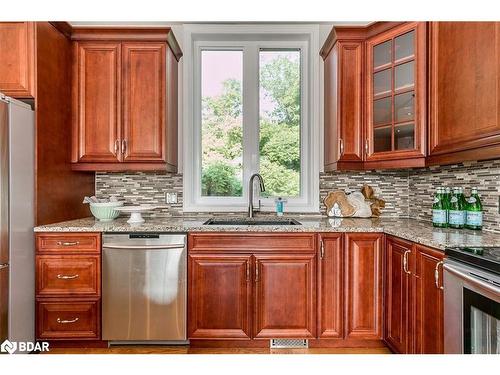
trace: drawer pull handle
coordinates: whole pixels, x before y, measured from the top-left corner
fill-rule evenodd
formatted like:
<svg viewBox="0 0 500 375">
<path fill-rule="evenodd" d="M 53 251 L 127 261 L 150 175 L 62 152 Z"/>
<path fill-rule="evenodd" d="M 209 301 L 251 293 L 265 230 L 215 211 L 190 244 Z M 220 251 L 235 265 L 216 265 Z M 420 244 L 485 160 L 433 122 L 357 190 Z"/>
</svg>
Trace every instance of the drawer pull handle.
<svg viewBox="0 0 500 375">
<path fill-rule="evenodd" d="M 79 277 L 79 275 L 78 274 L 72 275 L 66 275 L 58 274 L 57 277 L 58 279 L 67 280 L 75 279 Z"/>
<path fill-rule="evenodd" d="M 68 242 L 58 241 L 57 244 L 59 246 L 75 246 L 79 245 L 79 241 L 72 242 Z"/>
<path fill-rule="evenodd" d="M 444 289 L 443 286 L 440 286 L 439 278 L 439 267 L 443 265 L 443 261 L 440 261 L 436 263 L 434 275 L 435 281 L 435 285 L 437 289 Z"/>
<path fill-rule="evenodd" d="M 408 260 L 407 258 L 409 253 L 411 253 L 411 250 L 406 250 L 403 255 L 403 271 L 407 274 L 411 274 L 411 273 L 408 268 Z"/>
<path fill-rule="evenodd" d="M 72 319 L 66 320 L 59 318 L 57 318 L 57 322 L 60 324 L 69 324 L 77 322 L 80 319 L 77 317 Z"/>
</svg>

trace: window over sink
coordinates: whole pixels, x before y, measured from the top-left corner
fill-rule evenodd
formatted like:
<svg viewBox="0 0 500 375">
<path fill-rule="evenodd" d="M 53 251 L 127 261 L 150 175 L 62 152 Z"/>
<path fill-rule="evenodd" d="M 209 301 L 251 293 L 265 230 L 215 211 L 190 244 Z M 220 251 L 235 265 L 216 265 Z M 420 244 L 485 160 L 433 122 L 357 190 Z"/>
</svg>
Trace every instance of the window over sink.
<svg viewBox="0 0 500 375">
<path fill-rule="evenodd" d="M 319 145 L 318 117 L 319 107 L 313 99 L 317 94 L 318 52 L 318 26 L 293 26 L 294 32 L 287 32 L 287 26 L 248 25 L 244 27 L 231 25 L 194 25 L 186 28 L 192 47 L 185 61 L 185 76 L 189 76 L 185 107 L 186 121 L 184 143 L 184 211 L 246 211 L 249 191 L 248 182 L 252 173 L 261 173 L 267 190 L 260 194 L 263 211 L 274 211 L 274 198 L 281 197 L 287 199 L 286 211 L 295 212 L 317 212 L 319 208 L 319 148 L 312 145 Z"/>
</svg>

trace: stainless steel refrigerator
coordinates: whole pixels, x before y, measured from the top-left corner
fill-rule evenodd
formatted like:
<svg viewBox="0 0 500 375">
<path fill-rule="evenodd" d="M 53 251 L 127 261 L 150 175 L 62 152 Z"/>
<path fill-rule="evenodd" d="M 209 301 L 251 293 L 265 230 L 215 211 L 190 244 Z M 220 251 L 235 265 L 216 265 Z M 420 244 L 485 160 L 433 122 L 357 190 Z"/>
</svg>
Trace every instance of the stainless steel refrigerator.
<svg viewBox="0 0 500 375">
<path fill-rule="evenodd" d="M 35 283 L 34 278 L 35 267 L 34 262 L 34 199 L 35 177 L 34 173 L 35 147 L 34 113 L 29 105 L 5 96 L 0 93 L 0 276 L 0 344 L 7 338 L 11 341 L 34 341 L 34 312 L 35 306 L 34 287 Z"/>
</svg>

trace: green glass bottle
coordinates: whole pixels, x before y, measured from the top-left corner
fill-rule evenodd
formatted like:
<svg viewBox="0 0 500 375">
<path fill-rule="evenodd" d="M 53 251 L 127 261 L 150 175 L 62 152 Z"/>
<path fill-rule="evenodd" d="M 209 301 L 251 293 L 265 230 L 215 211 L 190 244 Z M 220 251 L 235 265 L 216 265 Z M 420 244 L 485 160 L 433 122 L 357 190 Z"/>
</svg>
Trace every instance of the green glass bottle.
<svg viewBox="0 0 500 375">
<path fill-rule="evenodd" d="M 439 187 L 435 191 L 432 209 L 432 218 L 433 226 L 442 228 L 447 227 L 447 212 L 445 196 L 443 188 Z"/>
<path fill-rule="evenodd" d="M 447 219 L 447 225 L 449 222 L 449 209 L 451 197 L 451 191 L 450 187 L 446 187 L 445 190 L 445 201 L 446 205 Z"/>
<path fill-rule="evenodd" d="M 472 187 L 471 195 L 468 200 L 466 215 L 466 227 L 469 229 L 478 230 L 482 230 L 482 224 L 483 214 L 482 205 L 477 189 L 477 188 Z"/>
<path fill-rule="evenodd" d="M 463 194 L 460 193 L 460 188 L 454 186 L 453 193 L 450 200 L 449 211 L 449 227 L 459 229 L 464 228 L 465 224 L 465 212 Z"/>
</svg>

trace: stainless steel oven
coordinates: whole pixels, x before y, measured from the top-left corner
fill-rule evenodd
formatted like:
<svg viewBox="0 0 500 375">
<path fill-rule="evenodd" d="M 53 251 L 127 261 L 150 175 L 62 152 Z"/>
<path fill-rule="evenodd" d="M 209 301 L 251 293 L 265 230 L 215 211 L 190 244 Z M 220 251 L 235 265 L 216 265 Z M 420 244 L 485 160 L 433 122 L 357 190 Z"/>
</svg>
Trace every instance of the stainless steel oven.
<svg viewBox="0 0 500 375">
<path fill-rule="evenodd" d="M 498 273 L 500 263 L 495 263 L 491 255 L 496 256 L 500 255 L 500 248 L 456 248 L 447 250 L 447 257 L 444 264 L 444 313 L 445 337 L 444 348 L 446 353 L 496 354 L 500 354 L 500 273 Z"/>
</svg>

